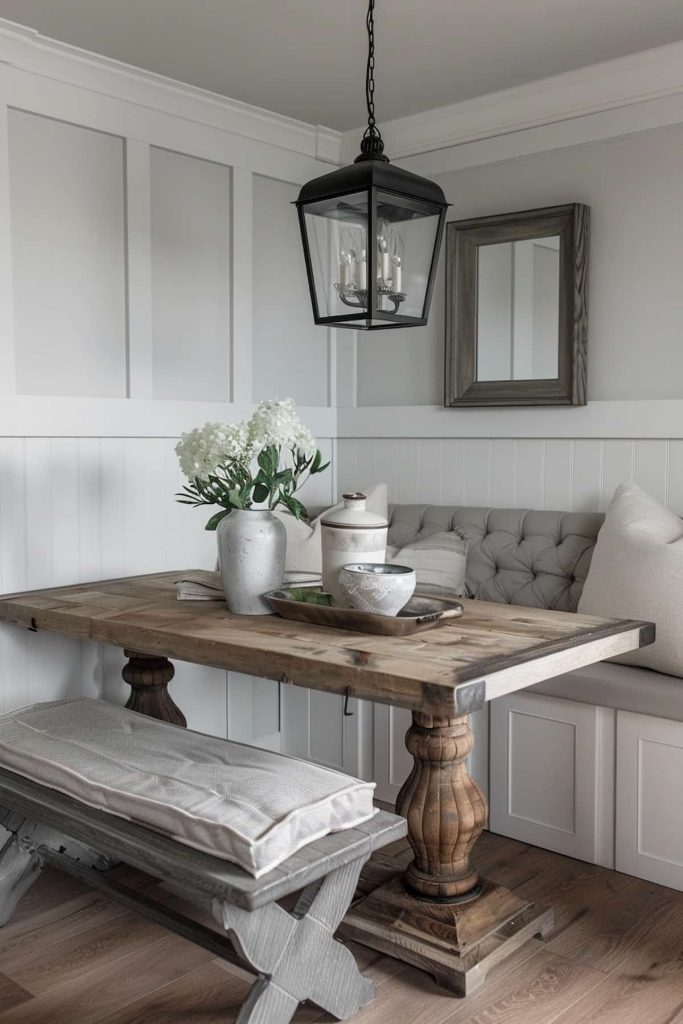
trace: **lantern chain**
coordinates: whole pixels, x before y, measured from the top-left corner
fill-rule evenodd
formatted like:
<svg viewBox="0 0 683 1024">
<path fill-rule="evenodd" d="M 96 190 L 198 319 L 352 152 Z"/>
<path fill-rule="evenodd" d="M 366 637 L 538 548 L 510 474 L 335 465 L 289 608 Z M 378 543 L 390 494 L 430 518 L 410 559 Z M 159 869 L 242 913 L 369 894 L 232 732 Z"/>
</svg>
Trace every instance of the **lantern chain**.
<svg viewBox="0 0 683 1024">
<path fill-rule="evenodd" d="M 384 146 L 381 134 L 376 124 L 374 101 L 375 82 L 374 80 L 375 60 L 374 20 L 375 0 L 369 0 L 366 21 L 368 40 L 368 55 L 366 69 L 366 99 L 368 118 L 368 123 L 364 133 L 361 145 L 361 156 L 367 159 L 387 159 L 382 155 Z"/>
<path fill-rule="evenodd" d="M 368 54 L 366 72 L 366 97 L 368 116 L 368 131 L 371 132 L 376 126 L 374 110 L 374 94 L 375 84 L 374 79 L 375 57 L 374 30 L 374 12 L 375 0 L 369 0 L 369 4 L 366 22 L 368 37 Z"/>
</svg>

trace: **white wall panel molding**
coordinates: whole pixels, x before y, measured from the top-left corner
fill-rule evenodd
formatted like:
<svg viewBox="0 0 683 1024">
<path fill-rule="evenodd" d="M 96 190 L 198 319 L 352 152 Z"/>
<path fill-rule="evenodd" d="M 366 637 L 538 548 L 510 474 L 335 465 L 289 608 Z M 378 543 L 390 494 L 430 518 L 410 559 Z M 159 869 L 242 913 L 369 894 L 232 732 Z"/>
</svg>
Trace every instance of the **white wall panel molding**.
<svg viewBox="0 0 683 1024">
<path fill-rule="evenodd" d="M 8 109 L 0 98 L 0 394 L 12 394 L 15 389 L 15 360 L 13 304 L 11 234 L 8 127 Z M 0 66 L 0 97 L 2 94 L 5 69 Z"/>
<path fill-rule="evenodd" d="M 0 437 L 132 437 L 172 437 L 210 420 L 231 421 L 249 417 L 255 408 L 250 402 L 237 404 L 162 400 L 148 401 L 141 399 L 98 399 L 31 396 L 6 396 L 0 404 Z M 336 410 L 325 407 L 300 407 L 297 412 L 318 439 L 336 437 Z"/>
<path fill-rule="evenodd" d="M 254 203 L 253 174 L 245 168 L 233 168 L 232 180 L 232 344 L 231 395 L 233 402 L 253 398 L 253 278 L 254 264 L 253 241 Z"/>
<path fill-rule="evenodd" d="M 313 324 L 307 279 L 301 252 L 301 236 L 295 202 L 299 189 L 271 174 L 253 176 L 253 351 L 254 401 L 275 396 L 293 398 L 299 405 L 320 406 L 330 404 L 330 374 L 334 372 L 329 359 L 329 331 Z"/>
<path fill-rule="evenodd" d="M 153 146 L 150 150 L 151 195 L 151 292 L 154 399 L 229 402 L 231 393 L 231 169 L 224 165 Z M 241 401 L 250 401 L 251 394 L 239 395 Z"/>
<path fill-rule="evenodd" d="M 646 51 L 557 75 L 538 81 L 385 123 L 381 127 L 386 146 L 393 158 L 407 158 L 436 151 L 447 153 L 447 169 L 453 169 L 453 147 L 465 148 L 468 144 L 523 133 L 527 130 L 561 124 L 563 133 L 567 130 L 566 122 L 589 118 L 607 112 L 626 110 L 626 118 L 609 118 L 584 126 L 588 131 L 621 134 L 683 120 L 683 42 L 677 42 Z M 350 158 L 357 143 L 358 131 L 344 132 L 342 139 L 342 158 Z M 536 151 L 552 147 L 552 135 L 536 134 L 535 141 Z M 499 145 L 497 156 L 489 155 L 482 159 L 487 150 L 480 150 L 476 162 L 505 158 Z M 423 174 L 428 164 L 436 174 L 437 161 L 420 163 Z M 409 160 L 406 165 L 416 169 L 418 165 Z"/>
<path fill-rule="evenodd" d="M 537 438 L 625 438 L 668 439 L 683 438 L 683 400 L 675 399 L 593 401 L 584 407 L 460 409 L 449 409 L 439 406 L 366 406 L 339 408 L 338 434 L 340 438 L 492 438 L 496 437 Z"/>
<path fill-rule="evenodd" d="M 126 397 L 126 317 L 124 140 L 120 137 L 11 108 L 8 115 L 14 311 L 14 332 L 17 392 L 24 394 Z"/>
<path fill-rule="evenodd" d="M 340 134 L 323 126 L 315 126 L 161 76 L 43 36 L 33 29 L 0 19 L 0 62 L 37 74 L 51 82 L 63 82 L 95 94 L 104 95 L 202 124 L 252 140 L 263 142 L 328 162 L 338 163 Z"/>
<path fill-rule="evenodd" d="M 127 139 L 125 151 L 126 198 L 126 237 L 127 283 L 128 397 L 135 399 L 149 399 L 153 397 L 153 365 L 151 297 L 151 201 L 150 148 L 148 144 L 134 139 Z"/>
</svg>

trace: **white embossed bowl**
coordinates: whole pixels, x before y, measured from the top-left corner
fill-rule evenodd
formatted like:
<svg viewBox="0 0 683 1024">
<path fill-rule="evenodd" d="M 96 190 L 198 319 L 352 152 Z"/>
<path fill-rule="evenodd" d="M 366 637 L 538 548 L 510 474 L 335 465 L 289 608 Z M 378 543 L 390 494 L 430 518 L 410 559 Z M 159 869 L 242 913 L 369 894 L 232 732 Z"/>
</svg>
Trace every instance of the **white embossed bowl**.
<svg viewBox="0 0 683 1024">
<path fill-rule="evenodd" d="M 352 563 L 342 567 L 338 577 L 340 589 L 355 609 L 364 612 L 389 616 L 396 616 L 413 595 L 416 585 L 416 575 L 414 570 L 406 566 L 380 563 Z"/>
</svg>

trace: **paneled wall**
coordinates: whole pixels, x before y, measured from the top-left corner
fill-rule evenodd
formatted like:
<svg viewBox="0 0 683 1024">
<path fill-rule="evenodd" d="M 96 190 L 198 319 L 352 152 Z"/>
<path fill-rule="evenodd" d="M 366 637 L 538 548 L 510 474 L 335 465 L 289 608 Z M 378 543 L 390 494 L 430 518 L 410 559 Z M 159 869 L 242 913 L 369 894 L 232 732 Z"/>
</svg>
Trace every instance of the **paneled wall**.
<svg viewBox="0 0 683 1024">
<path fill-rule="evenodd" d="M 248 417 L 255 401 L 276 395 L 294 397 L 327 458 L 333 459 L 337 417 L 330 405 L 332 337 L 312 326 L 292 200 L 302 182 L 331 167 L 314 156 L 318 147 L 335 141 L 306 125 L 269 115 L 59 47 L 0 28 L 0 570 L 0 591 L 5 592 L 168 569 L 215 565 L 215 537 L 202 529 L 208 514 L 173 502 L 181 481 L 173 449 L 180 432 L 207 421 Z M 125 699 L 119 650 L 6 628 L 0 631 L 0 709 L 77 694 Z M 195 728 L 280 746 L 282 714 L 278 684 L 179 663 L 172 691 Z M 316 505 L 331 503 L 334 486 L 333 470 L 315 480 L 303 497 Z"/>
<path fill-rule="evenodd" d="M 390 501 L 585 511 L 604 511 L 617 485 L 632 480 L 658 499 L 683 515 L 683 440 L 579 438 L 575 439 L 495 438 L 341 438 L 337 444 L 339 489 L 363 487 L 382 479 L 388 483 Z"/>
<path fill-rule="evenodd" d="M 8 145 L 16 392 L 22 394 L 116 397 L 126 396 L 125 196 L 124 141 L 120 138 L 11 108 L 8 113 Z"/>
</svg>

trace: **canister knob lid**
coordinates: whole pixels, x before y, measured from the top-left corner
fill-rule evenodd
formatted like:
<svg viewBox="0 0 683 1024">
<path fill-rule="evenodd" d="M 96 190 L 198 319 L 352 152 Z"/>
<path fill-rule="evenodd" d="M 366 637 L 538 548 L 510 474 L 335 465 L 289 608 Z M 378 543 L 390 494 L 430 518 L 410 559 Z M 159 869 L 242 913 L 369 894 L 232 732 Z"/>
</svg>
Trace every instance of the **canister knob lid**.
<svg viewBox="0 0 683 1024">
<path fill-rule="evenodd" d="M 385 517 L 366 509 L 366 495 L 359 491 L 355 492 L 347 492 L 342 495 L 343 502 L 328 511 L 323 517 L 321 521 L 323 525 L 341 528 L 370 529 L 384 528 L 388 525 Z"/>
</svg>

